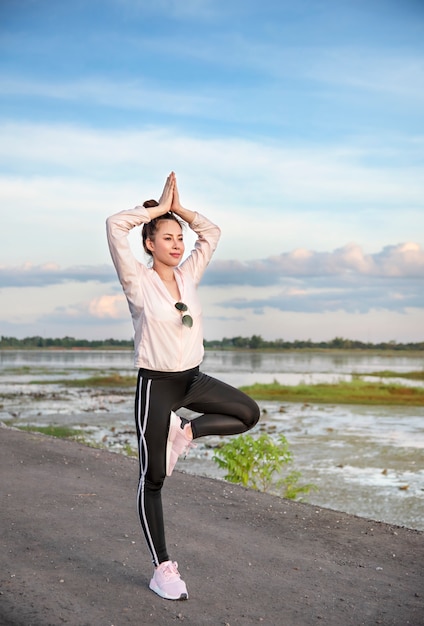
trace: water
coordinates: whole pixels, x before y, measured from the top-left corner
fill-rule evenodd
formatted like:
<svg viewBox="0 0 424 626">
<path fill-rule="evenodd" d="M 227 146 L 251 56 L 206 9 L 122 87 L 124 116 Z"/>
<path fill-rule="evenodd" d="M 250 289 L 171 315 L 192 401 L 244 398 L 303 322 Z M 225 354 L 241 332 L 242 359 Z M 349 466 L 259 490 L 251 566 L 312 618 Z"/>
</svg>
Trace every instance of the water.
<svg viewBox="0 0 424 626">
<path fill-rule="evenodd" d="M 302 481 L 315 483 L 319 491 L 310 493 L 307 500 L 314 504 L 386 522 L 424 530 L 424 407 L 384 407 L 283 404 L 279 402 L 261 402 L 262 417 L 256 430 L 273 434 L 284 433 L 295 458 L 294 465 L 302 474 Z M 86 438 L 117 450 L 135 446 L 133 423 L 133 390 L 109 391 L 98 389 L 71 389 L 53 381 L 119 371 L 123 375 L 135 374 L 131 351 L 58 351 L 0 351 L 0 420 L 20 424 L 61 424 L 81 427 L 86 433 Z M 206 353 L 202 370 L 235 386 L 276 380 L 283 384 L 327 382 L 351 379 L 353 373 L 369 373 L 388 369 L 400 372 L 424 369 L 424 357 L 383 356 L 349 353 L 251 353 L 212 351 Z M 209 437 L 179 467 L 187 472 L 217 477 L 223 476 L 212 461 L 213 447 L 220 439 Z M 423 384 L 399 379 L 404 384 Z M 34 379 L 49 384 L 33 384 Z"/>
</svg>

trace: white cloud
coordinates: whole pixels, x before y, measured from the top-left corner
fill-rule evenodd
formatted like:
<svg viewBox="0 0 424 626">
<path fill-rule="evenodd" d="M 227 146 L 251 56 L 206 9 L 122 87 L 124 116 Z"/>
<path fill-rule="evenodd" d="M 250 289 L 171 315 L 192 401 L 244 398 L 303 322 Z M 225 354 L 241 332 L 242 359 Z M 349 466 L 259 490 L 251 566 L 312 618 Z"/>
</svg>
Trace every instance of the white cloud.
<svg viewBox="0 0 424 626">
<path fill-rule="evenodd" d="M 5 266 L 0 266 L 0 287 L 42 287 L 72 282 L 86 283 L 92 281 L 103 283 L 109 283 L 115 279 L 115 272 L 112 266 L 108 265 L 102 266 L 78 266 L 62 268 L 56 264 L 50 263 L 38 265 L 27 263 L 19 267 Z"/>
<path fill-rule="evenodd" d="M 205 313 L 205 336 L 209 338 L 240 335 L 261 334 L 269 338 L 287 336 L 280 328 L 278 319 L 291 320 L 293 338 L 301 338 L 299 320 L 291 315 L 308 316 L 312 330 L 306 336 L 321 340 L 328 320 L 336 313 L 342 325 L 352 318 L 359 329 L 359 318 L 365 324 L 380 311 L 381 319 L 396 319 L 396 332 L 388 327 L 382 328 L 379 338 L 403 340 L 406 336 L 421 340 L 420 329 L 417 319 L 424 309 L 424 249 L 415 242 L 386 247 L 375 254 L 365 254 L 359 245 L 351 244 L 327 253 L 300 249 L 273 257 L 245 262 L 216 260 L 210 264 L 199 291 Z M 41 266 L 26 264 L 21 267 L 0 267 L 0 320 L 5 329 L 13 322 L 15 331 L 32 326 L 35 334 L 52 334 L 45 329 L 55 329 L 63 334 L 81 335 L 84 329 L 92 329 L 96 337 L 114 336 L 123 339 L 130 336 L 131 321 L 126 302 L 112 265 L 62 267 L 52 264 Z M 341 335 L 356 338 L 347 326 Z M 406 326 L 400 333 L 400 319 Z"/>
<path fill-rule="evenodd" d="M 125 297 L 122 293 L 121 295 L 103 295 L 90 301 L 88 307 L 89 312 L 93 317 L 101 319 L 107 318 L 118 319 L 122 319 L 128 315 L 128 306 Z"/>
<path fill-rule="evenodd" d="M 190 184 L 191 196 L 219 207 L 235 205 L 237 212 L 252 214 L 259 208 L 274 211 L 284 206 L 315 210 L 358 207 L 370 210 L 399 207 L 423 207 L 424 183 L 418 167 L 392 167 L 384 163 L 369 167 L 365 146 L 360 150 L 355 146 L 315 146 L 293 147 L 233 138 L 209 139 L 162 129 L 119 131 L 96 130 L 80 127 L 22 124 L 1 124 L 2 142 L 0 148 L 0 158 L 10 173 L 0 181 L 3 200 L 37 201 L 51 207 L 52 199 L 69 203 L 69 195 L 74 201 L 74 208 L 82 210 L 86 202 L 113 192 L 112 200 L 127 183 L 134 192 L 136 185 L 158 195 L 165 176 L 172 168 L 182 177 L 186 188 Z M 376 148 L 372 146 L 374 163 L 377 157 Z M 14 168 L 28 174 L 13 174 Z M 385 151 L 381 148 L 382 159 Z M 102 185 L 106 193 L 101 193 Z"/>
<path fill-rule="evenodd" d="M 366 255 L 360 245 L 354 243 L 350 243 L 331 252 L 321 252 L 303 249 L 297 249 L 274 256 L 246 261 L 232 260 L 213 260 L 203 279 L 203 285 L 242 285 L 263 286 L 278 285 L 287 279 L 325 279 L 329 285 L 335 278 L 339 286 L 344 280 L 351 284 L 353 280 L 362 281 L 363 277 L 403 279 L 410 278 L 424 280 L 424 250 L 417 242 L 407 242 L 402 244 L 387 246 L 379 252 Z M 38 265 L 27 262 L 20 266 L 0 266 L 0 287 L 19 287 L 52 285 L 67 282 L 81 282 L 96 281 L 102 283 L 116 282 L 115 272 L 111 264 L 98 266 L 80 265 L 63 268 L 53 263 Z"/>
<path fill-rule="evenodd" d="M 117 82 L 112 80 L 95 76 L 61 82 L 57 81 L 53 83 L 41 80 L 3 76 L 0 83 L 0 94 L 4 97 L 14 96 L 46 99 L 50 101 L 67 101 L 73 103 L 79 103 L 83 100 L 87 105 L 106 106 L 114 108 L 144 111 L 154 111 L 158 113 L 189 116 L 198 115 L 205 115 L 206 111 L 213 111 L 218 104 L 212 90 L 205 89 L 200 92 L 174 89 L 171 91 L 146 79 L 134 78 L 130 80 Z M 117 101 L 117 91 L 120 95 Z"/>
<path fill-rule="evenodd" d="M 104 220 L 108 215 L 160 194 L 165 175 L 173 168 L 178 174 L 183 203 L 209 216 L 223 227 L 223 235 L 216 258 L 251 259 L 265 251 L 278 256 L 282 248 L 332 248 L 351 238 L 373 249 L 390 241 L 407 241 L 424 231 L 424 178 L 417 167 L 393 167 L 393 154 L 388 165 L 384 161 L 384 147 L 370 143 L 373 162 L 382 159 L 380 166 L 368 167 L 366 146 L 292 147 L 232 138 L 209 139 L 158 128 L 118 131 L 88 129 L 80 126 L 21 123 L 2 123 L 1 128 L 0 156 L 5 172 L 0 179 L 0 203 L 3 225 L 0 234 L 0 262 L 21 264 L 29 260 L 38 263 L 52 262 L 63 265 L 104 263 L 110 261 L 104 235 Z M 399 147 L 399 160 L 410 145 L 409 142 Z"/>
<path fill-rule="evenodd" d="M 424 100 L 424 76 L 422 54 L 397 51 L 397 53 L 390 49 L 376 49 L 369 47 L 359 48 L 340 47 L 329 50 L 313 50 L 311 56 L 307 54 L 309 62 L 305 66 L 310 76 L 316 80 L 353 88 L 355 91 L 361 90 L 369 94 L 391 95 L 403 100 L 409 100 L 409 106 L 417 109 Z"/>
<path fill-rule="evenodd" d="M 252 311 L 262 315 L 266 308 L 286 312 L 291 311 L 309 313 L 341 312 L 356 313 L 367 313 L 373 310 L 390 310 L 403 313 L 407 308 L 424 309 L 424 296 L 422 290 L 422 282 L 404 286 L 389 284 L 373 281 L 367 281 L 364 285 L 355 280 L 351 285 L 337 286 L 318 286 L 302 283 L 300 288 L 284 288 L 276 295 L 258 298 L 253 290 L 248 297 L 236 298 L 232 296 L 221 300 L 218 304 L 230 311 L 237 310 Z"/>
<path fill-rule="evenodd" d="M 331 282 L 331 277 L 337 277 L 338 283 L 344 280 L 350 283 L 354 280 L 359 283 L 365 275 L 374 278 L 409 278 L 424 279 L 424 250 L 418 243 L 408 242 L 402 244 L 387 246 L 377 253 L 367 254 L 363 251 L 362 247 L 355 243 L 348 244 L 331 252 L 320 252 L 303 249 L 298 249 L 275 256 L 247 261 L 229 260 L 215 260 L 204 279 L 205 284 L 216 285 L 222 284 L 268 285 L 277 284 L 289 278 L 327 278 L 327 283 Z"/>
<path fill-rule="evenodd" d="M 422 320 L 423 316 L 422 309 L 409 309 L 402 313 L 377 309 L 373 309 L 366 313 L 357 313 L 341 311 L 332 311 L 323 313 L 315 312 L 311 313 L 305 312 L 278 311 L 266 308 L 260 316 L 246 311 L 241 315 L 240 311 L 228 312 L 228 317 L 222 318 L 207 316 L 205 320 L 205 338 L 209 340 L 240 336 L 249 337 L 253 335 L 261 335 L 264 339 L 271 340 L 279 338 L 291 341 L 303 339 L 310 339 L 314 341 L 321 341 L 330 340 L 337 336 L 374 343 L 382 341 L 415 342 L 423 341 L 424 336 Z"/>
<path fill-rule="evenodd" d="M 0 289 L 0 314 L 1 334 L 21 337 L 30 335 L 53 336 L 73 336 L 91 338 L 119 337 L 129 339 L 132 335 L 132 325 L 126 302 L 119 285 L 111 287 L 105 294 L 105 284 L 90 281 L 81 283 L 74 282 L 36 287 L 9 287 Z"/>
</svg>

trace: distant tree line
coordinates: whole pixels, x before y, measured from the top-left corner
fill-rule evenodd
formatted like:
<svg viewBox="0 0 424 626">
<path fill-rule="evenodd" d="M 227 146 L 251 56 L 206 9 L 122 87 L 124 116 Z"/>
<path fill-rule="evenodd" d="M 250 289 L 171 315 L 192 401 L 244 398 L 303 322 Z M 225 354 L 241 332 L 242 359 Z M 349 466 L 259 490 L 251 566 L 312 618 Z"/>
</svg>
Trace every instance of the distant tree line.
<svg viewBox="0 0 424 626">
<path fill-rule="evenodd" d="M 403 351 L 410 350 L 417 351 L 424 350 L 424 341 L 415 343 L 399 343 L 394 341 L 375 343 L 353 340 L 337 337 L 329 341 L 314 342 L 310 340 L 303 340 L 287 341 L 280 339 L 269 341 L 265 340 L 259 335 L 253 335 L 249 337 L 243 337 L 239 336 L 231 338 L 225 337 L 221 340 L 204 341 L 205 349 L 238 349 L 261 350 L 325 349 L 368 350 L 380 350 Z M 47 338 L 36 336 L 19 339 L 12 337 L 0 336 L 0 349 L 13 348 L 63 348 L 67 349 L 78 348 L 96 349 L 103 348 L 133 348 L 133 340 L 120 340 L 112 339 L 96 340 L 76 339 L 72 337 L 54 338 Z"/>
<path fill-rule="evenodd" d="M 329 341 L 325 341 L 315 342 L 311 340 L 302 340 L 288 341 L 281 339 L 270 341 L 265 340 L 259 335 L 253 335 L 250 337 L 243 337 L 223 338 L 222 340 L 204 341 L 205 348 L 212 349 L 244 349 L 257 350 L 270 349 L 277 350 L 310 349 L 329 349 L 394 350 L 424 350 L 424 342 L 410 343 L 399 343 L 394 341 L 375 343 L 346 339 L 341 337 L 337 337 Z"/>
<path fill-rule="evenodd" d="M 98 348 L 129 348 L 133 347 L 133 340 L 117 340 L 112 338 L 103 340 L 94 340 L 76 339 L 72 337 L 54 338 L 46 338 L 38 336 L 28 337 L 21 339 L 17 339 L 13 337 L 9 337 L 1 336 L 0 341 L 0 349 L 5 348 L 64 348 L 68 349 L 75 348 L 89 348 L 93 349 Z"/>
</svg>

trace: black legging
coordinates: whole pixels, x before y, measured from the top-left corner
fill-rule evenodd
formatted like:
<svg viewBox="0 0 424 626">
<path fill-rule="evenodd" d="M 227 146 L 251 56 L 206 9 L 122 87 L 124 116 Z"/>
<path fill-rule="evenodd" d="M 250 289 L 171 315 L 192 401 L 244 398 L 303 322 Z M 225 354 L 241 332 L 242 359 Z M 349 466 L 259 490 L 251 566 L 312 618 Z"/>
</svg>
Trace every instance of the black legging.
<svg viewBox="0 0 424 626">
<path fill-rule="evenodd" d="M 193 438 L 209 435 L 232 435 L 242 433 L 254 427 L 258 421 L 260 413 L 257 404 L 245 394 L 229 385 L 200 372 L 198 367 L 187 371 L 175 373 L 159 372 L 143 369 L 139 369 L 135 401 L 135 417 L 137 433 L 140 465 L 140 475 L 137 496 L 138 512 L 145 537 L 155 566 L 169 559 L 166 547 L 161 496 L 161 491 L 166 473 L 166 448 L 170 417 L 170 413 L 183 407 L 202 414 L 191 421 Z"/>
</svg>

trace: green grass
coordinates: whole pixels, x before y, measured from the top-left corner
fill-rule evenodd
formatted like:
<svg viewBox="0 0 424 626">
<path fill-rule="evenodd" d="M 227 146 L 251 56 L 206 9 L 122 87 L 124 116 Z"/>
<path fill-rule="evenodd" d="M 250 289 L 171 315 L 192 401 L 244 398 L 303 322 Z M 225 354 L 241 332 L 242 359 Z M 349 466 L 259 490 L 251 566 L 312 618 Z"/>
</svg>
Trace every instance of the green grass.
<svg viewBox="0 0 424 626">
<path fill-rule="evenodd" d="M 335 384 L 320 384 L 310 385 L 302 384 L 295 386 L 287 386 L 274 382 L 270 384 L 257 384 L 241 387 L 243 391 L 256 400 L 268 400 L 292 402 L 309 403 L 349 404 L 378 405 L 424 406 L 424 389 L 390 384 L 365 382 L 359 379 L 355 379 L 351 382 L 339 382 Z"/>
<path fill-rule="evenodd" d="M 269 384 L 258 384 L 241 387 L 244 392 L 257 400 L 269 400 L 293 402 L 344 404 L 382 405 L 424 406 L 424 389 L 417 387 L 405 387 L 401 385 L 379 382 L 364 382 L 360 376 L 373 376 L 381 378 L 401 377 L 416 380 L 424 380 L 424 373 L 420 371 L 400 374 L 388 370 L 384 371 L 362 374 L 354 373 L 352 382 L 339 382 L 331 384 L 320 384 L 310 385 L 302 384 L 295 386 L 282 385 L 276 382 Z M 33 384 L 59 384 L 66 387 L 87 388 L 96 388 L 135 389 L 136 376 L 122 376 L 118 374 L 92 376 L 79 379 L 60 379 L 45 381 L 32 381 Z"/>
<path fill-rule="evenodd" d="M 424 381 L 424 370 L 416 371 L 405 372 L 401 373 L 389 370 L 384 370 L 382 371 L 378 371 L 367 373 L 364 372 L 360 373 L 355 373 L 354 376 L 369 376 L 383 378 L 402 378 L 411 380 Z"/>
<path fill-rule="evenodd" d="M 13 374 L 18 376 L 25 375 L 48 375 L 52 372 L 49 368 L 38 366 L 40 367 L 26 366 L 20 366 L 16 367 L 7 367 L 2 370 L 1 375 L 9 375 Z M 65 370 L 55 370 L 55 374 L 61 374 L 66 375 L 67 371 Z"/>
<path fill-rule="evenodd" d="M 135 389 L 136 381 L 136 376 L 122 376 L 118 374 L 110 374 L 112 375 L 98 376 L 93 376 L 85 378 L 77 379 L 34 380 L 30 384 L 44 384 L 48 385 L 53 384 L 58 384 L 69 387 L 88 388 L 86 387 L 115 388 L 131 387 Z"/>
<path fill-rule="evenodd" d="M 65 438 L 80 439 L 83 435 L 83 431 L 64 426 L 57 426 L 53 425 L 47 426 L 23 425 L 17 425 L 16 427 L 22 430 L 29 432 L 36 432 L 47 435 L 59 438 Z"/>
<path fill-rule="evenodd" d="M 138 450 L 133 448 L 130 444 L 125 444 L 122 449 L 123 453 L 127 456 L 132 457 L 138 457 Z"/>
</svg>

